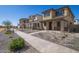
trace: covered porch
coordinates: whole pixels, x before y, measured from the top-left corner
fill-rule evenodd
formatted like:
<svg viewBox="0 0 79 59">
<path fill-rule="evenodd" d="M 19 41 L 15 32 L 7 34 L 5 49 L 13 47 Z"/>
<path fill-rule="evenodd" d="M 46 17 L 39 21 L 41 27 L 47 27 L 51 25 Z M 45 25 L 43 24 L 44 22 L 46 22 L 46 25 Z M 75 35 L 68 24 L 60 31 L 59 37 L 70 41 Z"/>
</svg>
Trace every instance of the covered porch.
<svg viewBox="0 0 79 59">
<path fill-rule="evenodd" d="M 53 20 L 43 21 L 41 23 L 41 28 L 44 30 L 51 30 L 64 31 L 68 31 L 69 30 L 68 23 L 68 22 L 62 19 L 58 19 L 56 20 L 57 19 Z"/>
</svg>

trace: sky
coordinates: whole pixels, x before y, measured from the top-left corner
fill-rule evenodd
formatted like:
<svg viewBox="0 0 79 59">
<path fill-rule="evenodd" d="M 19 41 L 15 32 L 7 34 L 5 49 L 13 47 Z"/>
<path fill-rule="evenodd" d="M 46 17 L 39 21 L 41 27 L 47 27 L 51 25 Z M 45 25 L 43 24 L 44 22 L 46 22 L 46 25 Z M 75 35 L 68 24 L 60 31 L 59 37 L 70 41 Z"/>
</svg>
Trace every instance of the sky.
<svg viewBox="0 0 79 59">
<path fill-rule="evenodd" d="M 20 18 L 27 18 L 31 15 L 38 14 L 42 14 L 40 13 L 44 10 L 51 9 L 49 8 L 57 9 L 62 7 L 65 5 L 0 5 L 0 25 L 2 25 L 2 22 L 8 20 L 11 22 L 12 22 L 13 25 L 17 25 Z M 79 5 L 71 5 L 68 7 L 70 7 L 76 19 L 79 19 Z"/>
</svg>

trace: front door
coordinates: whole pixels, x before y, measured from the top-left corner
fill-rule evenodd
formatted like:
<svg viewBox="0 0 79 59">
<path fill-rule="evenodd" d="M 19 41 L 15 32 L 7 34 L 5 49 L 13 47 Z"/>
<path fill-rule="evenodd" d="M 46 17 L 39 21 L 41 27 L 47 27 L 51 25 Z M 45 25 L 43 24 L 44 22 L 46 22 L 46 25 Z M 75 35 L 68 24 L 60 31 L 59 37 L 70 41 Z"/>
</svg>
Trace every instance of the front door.
<svg viewBox="0 0 79 59">
<path fill-rule="evenodd" d="M 61 26 L 61 24 L 59 20 L 57 23 L 57 30 L 60 30 Z"/>
<path fill-rule="evenodd" d="M 49 30 L 52 30 L 52 22 L 49 22 Z"/>
</svg>

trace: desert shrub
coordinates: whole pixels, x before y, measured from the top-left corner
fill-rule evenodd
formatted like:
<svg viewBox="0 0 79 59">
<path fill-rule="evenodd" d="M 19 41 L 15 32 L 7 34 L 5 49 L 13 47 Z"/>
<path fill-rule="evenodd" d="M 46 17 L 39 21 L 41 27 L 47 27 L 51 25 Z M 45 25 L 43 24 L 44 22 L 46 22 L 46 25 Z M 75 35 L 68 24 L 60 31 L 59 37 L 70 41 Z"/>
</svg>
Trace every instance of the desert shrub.
<svg viewBox="0 0 79 59">
<path fill-rule="evenodd" d="M 10 44 L 10 48 L 9 46 L 10 50 L 11 51 L 17 51 L 21 49 L 25 46 L 25 43 L 23 38 L 19 37 L 20 38 L 12 39 L 12 40 Z"/>
<path fill-rule="evenodd" d="M 4 33 L 6 34 L 10 34 L 13 33 L 9 30 L 8 30 Z"/>
<path fill-rule="evenodd" d="M 9 38 L 14 38 L 11 36 L 9 36 Z"/>
<path fill-rule="evenodd" d="M 66 36 L 62 36 L 62 39 L 66 38 L 64 37 Z"/>
</svg>

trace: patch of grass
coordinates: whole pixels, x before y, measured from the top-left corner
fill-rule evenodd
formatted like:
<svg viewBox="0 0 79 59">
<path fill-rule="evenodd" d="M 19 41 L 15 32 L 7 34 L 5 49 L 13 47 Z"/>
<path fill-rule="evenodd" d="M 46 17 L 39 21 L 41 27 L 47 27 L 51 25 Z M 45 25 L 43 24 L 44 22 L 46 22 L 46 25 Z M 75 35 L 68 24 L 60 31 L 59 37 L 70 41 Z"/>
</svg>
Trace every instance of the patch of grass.
<svg viewBox="0 0 79 59">
<path fill-rule="evenodd" d="M 23 47 L 24 49 L 25 44 L 24 39 L 20 37 L 18 38 L 12 39 L 12 40 L 9 47 L 10 51 L 16 52 L 17 51 L 22 49 Z"/>
</svg>

